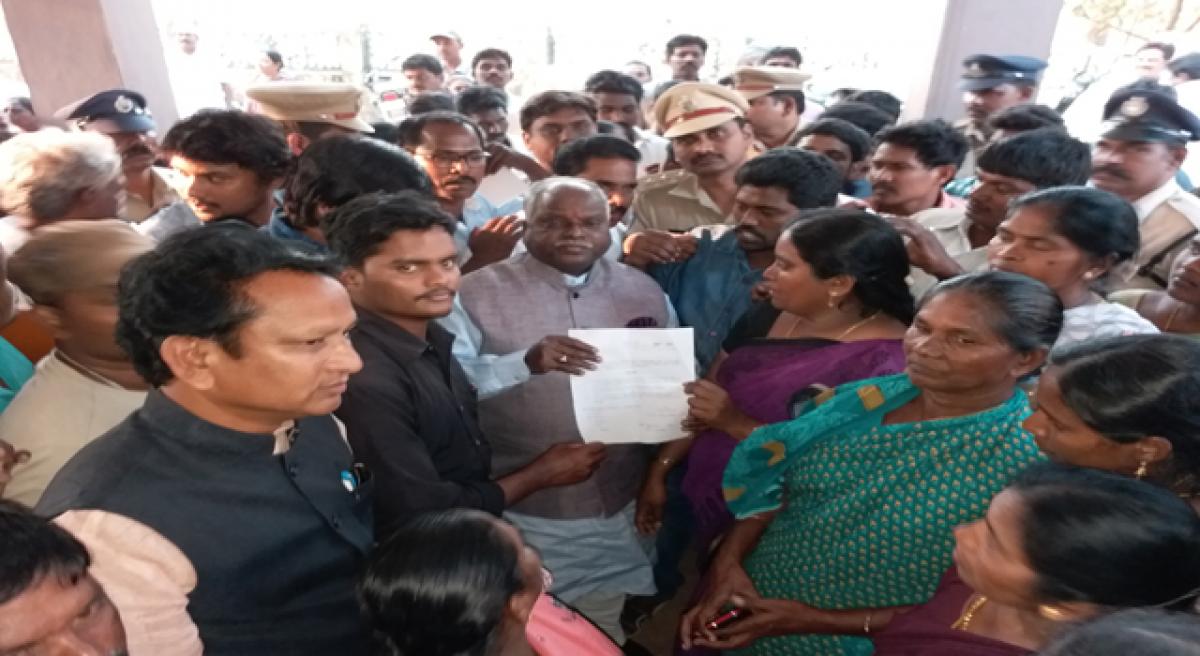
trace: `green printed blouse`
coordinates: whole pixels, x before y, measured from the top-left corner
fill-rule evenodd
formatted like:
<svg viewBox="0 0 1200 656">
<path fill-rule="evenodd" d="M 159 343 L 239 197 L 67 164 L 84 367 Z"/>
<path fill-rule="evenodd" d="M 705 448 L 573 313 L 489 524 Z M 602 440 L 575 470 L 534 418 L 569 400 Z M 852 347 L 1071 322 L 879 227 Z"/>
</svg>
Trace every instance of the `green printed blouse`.
<svg viewBox="0 0 1200 656">
<path fill-rule="evenodd" d="M 737 518 L 781 508 L 744 565 L 762 597 L 792 599 L 826 609 L 872 608 L 921 603 L 928 599 L 951 560 L 954 527 L 982 517 L 991 498 L 1016 474 L 1040 456 L 1032 437 L 1020 425 L 1031 412 L 1025 394 L 1017 389 L 1005 403 L 975 415 L 912 423 L 883 425 L 885 415 L 914 399 L 920 393 L 904 373 L 847 384 L 817 398 L 794 420 L 762 427 L 738 446 L 724 474 L 725 499 Z M 742 654 L 855 656 L 871 654 L 871 642 L 861 637 L 802 635 L 760 639 Z"/>
</svg>

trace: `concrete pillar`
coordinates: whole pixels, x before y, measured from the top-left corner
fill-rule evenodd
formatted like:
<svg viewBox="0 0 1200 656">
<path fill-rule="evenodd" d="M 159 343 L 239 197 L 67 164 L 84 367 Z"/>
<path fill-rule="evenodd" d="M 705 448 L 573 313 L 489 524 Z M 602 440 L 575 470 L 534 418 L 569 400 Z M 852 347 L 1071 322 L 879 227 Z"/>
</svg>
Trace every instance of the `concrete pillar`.
<svg viewBox="0 0 1200 656">
<path fill-rule="evenodd" d="M 158 28 L 150 0 L 1 0 L 24 80 L 29 86 L 36 113 L 47 116 L 62 106 L 105 89 L 128 88 L 144 94 L 161 132 L 175 122 L 177 114 Z"/>
<path fill-rule="evenodd" d="M 915 71 L 929 71 L 929 77 L 916 76 L 906 102 L 904 116 L 908 119 L 940 117 L 952 122 L 966 114 L 957 85 L 962 69 L 962 61 L 969 55 L 979 53 L 1029 56 L 1048 59 L 1063 0 L 930 0 L 909 3 L 920 23 L 929 26 L 925 34 L 935 37 L 926 42 L 914 42 L 912 51 L 904 53 Z"/>
</svg>

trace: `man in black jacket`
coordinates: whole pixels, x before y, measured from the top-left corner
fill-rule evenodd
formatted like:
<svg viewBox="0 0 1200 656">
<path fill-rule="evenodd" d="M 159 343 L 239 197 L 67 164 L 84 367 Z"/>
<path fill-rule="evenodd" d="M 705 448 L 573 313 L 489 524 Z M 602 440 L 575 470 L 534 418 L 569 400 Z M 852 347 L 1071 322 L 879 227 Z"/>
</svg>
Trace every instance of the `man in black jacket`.
<svg viewBox="0 0 1200 656">
<path fill-rule="evenodd" d="M 354 308 L 327 261 L 301 255 L 281 242 L 244 225 L 233 223 L 175 235 L 127 266 L 120 280 L 117 338 L 138 371 L 153 387 L 143 407 L 78 453 L 58 474 L 40 501 L 37 512 L 49 517 L 71 510 L 97 510 L 137 520 L 174 544 L 191 562 L 198 578 L 187 605 L 208 654 L 364 654 L 368 634 L 360 620 L 354 594 L 354 578 L 373 537 L 365 469 L 357 465 L 333 416 L 351 375 L 362 367 L 347 334 L 355 320 Z"/>
</svg>

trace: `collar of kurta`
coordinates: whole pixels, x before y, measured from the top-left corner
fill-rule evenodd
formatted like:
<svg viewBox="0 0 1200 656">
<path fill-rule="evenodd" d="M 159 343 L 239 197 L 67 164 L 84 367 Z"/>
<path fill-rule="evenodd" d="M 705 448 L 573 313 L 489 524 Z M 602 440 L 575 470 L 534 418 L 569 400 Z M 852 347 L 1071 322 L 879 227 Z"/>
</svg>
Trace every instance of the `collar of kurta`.
<svg viewBox="0 0 1200 656">
<path fill-rule="evenodd" d="M 602 256 L 598 259 L 586 273 L 581 276 L 572 276 L 541 261 L 527 252 L 513 257 L 509 260 L 520 264 L 537 279 L 549 284 L 553 288 L 565 291 L 582 289 L 607 278 L 608 260 Z"/>
</svg>

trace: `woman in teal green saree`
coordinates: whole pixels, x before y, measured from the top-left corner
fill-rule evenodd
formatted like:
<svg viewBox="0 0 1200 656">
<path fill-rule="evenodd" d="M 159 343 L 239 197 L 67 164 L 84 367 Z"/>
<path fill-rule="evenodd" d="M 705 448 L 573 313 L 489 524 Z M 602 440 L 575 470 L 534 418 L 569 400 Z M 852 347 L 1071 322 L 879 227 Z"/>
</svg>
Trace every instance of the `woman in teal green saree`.
<svg viewBox="0 0 1200 656">
<path fill-rule="evenodd" d="M 736 449 L 724 476 L 726 499 L 738 521 L 714 557 L 712 580 L 701 602 L 684 616 L 680 634 L 684 644 L 767 655 L 870 655 L 869 633 L 872 620 L 885 620 L 900 607 L 926 601 L 951 561 L 953 526 L 981 518 L 992 496 L 1038 455 L 1037 446 L 1020 425 L 1031 410 L 1018 381 L 1039 369 L 1062 324 L 1062 305 L 1042 283 L 1014 274 L 990 272 L 964 276 L 942 283 L 927 296 L 904 341 L 908 367 L 903 374 L 861 381 L 821 394 L 797 410 L 796 420 L 757 428 Z M 732 603 L 750 608 L 753 614 L 715 631 L 706 623 Z"/>
</svg>

